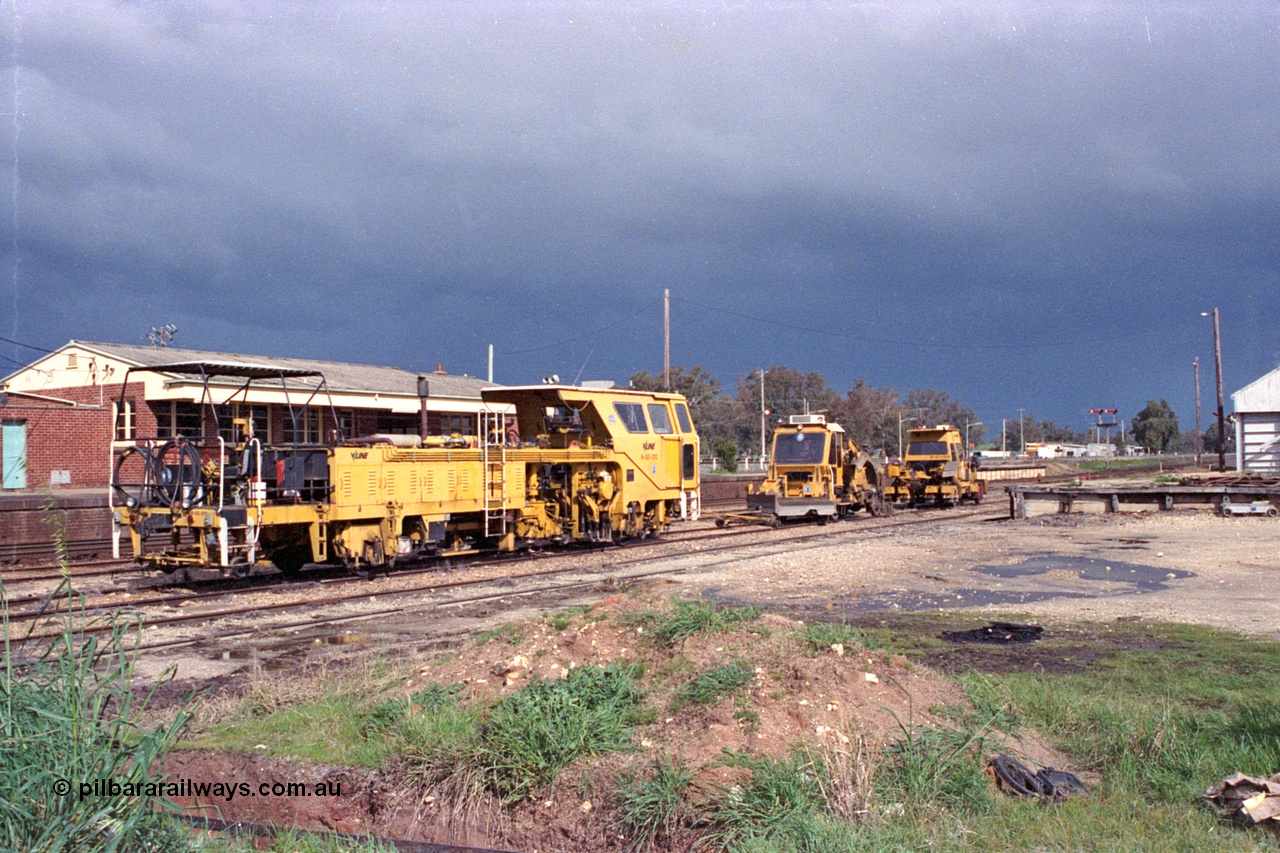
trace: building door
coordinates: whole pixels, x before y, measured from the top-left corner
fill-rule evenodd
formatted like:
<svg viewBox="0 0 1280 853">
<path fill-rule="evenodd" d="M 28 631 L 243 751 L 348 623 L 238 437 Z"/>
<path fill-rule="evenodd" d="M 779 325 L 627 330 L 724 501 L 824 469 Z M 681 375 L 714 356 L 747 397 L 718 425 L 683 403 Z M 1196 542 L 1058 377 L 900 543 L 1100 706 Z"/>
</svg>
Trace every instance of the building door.
<svg viewBox="0 0 1280 853">
<path fill-rule="evenodd" d="M 3 421 L 1 438 L 3 458 L 0 462 L 0 487 L 7 489 L 25 489 L 27 484 L 26 473 L 26 434 L 25 421 Z"/>
</svg>

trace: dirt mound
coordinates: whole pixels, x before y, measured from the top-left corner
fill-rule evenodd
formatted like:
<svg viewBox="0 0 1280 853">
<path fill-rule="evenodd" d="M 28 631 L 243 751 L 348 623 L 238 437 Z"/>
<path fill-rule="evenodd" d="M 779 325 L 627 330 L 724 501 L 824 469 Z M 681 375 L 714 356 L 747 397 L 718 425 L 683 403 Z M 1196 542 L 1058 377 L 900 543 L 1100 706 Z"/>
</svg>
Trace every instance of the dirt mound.
<svg viewBox="0 0 1280 853">
<path fill-rule="evenodd" d="M 224 753 L 177 753 L 165 767 L 175 777 L 247 781 L 255 790 L 262 781 L 341 781 L 341 797 L 241 797 L 216 803 L 221 818 L 253 820 L 313 829 L 376 834 L 407 839 L 525 850 L 611 850 L 624 848 L 610 792 L 622 773 L 640 772 L 665 758 L 676 759 L 695 774 L 694 788 L 712 796 L 743 775 L 742 765 L 724 761 L 728 753 L 782 759 L 798 744 L 856 743 L 870 754 L 915 728 L 942 725 L 936 709 L 966 704 L 958 685 L 905 659 L 848 642 L 817 648 L 801 622 L 767 614 L 725 630 L 695 634 L 671 645 L 657 641 L 642 614 L 655 617 L 654 604 L 613 597 L 587 610 L 511 625 L 435 659 L 423 659 L 390 698 L 410 697 L 430 684 L 459 685 L 462 700 L 496 702 L 537 679 L 563 679 L 575 668 L 640 661 L 645 671 L 639 681 L 649 713 L 633 738 L 634 751 L 595 756 L 571 766 L 550 788 L 505 809 L 494 802 L 467 804 L 464 821 L 446 793 L 411 789 L 391 771 L 372 773 Z M 712 702 L 689 700 L 688 687 L 700 675 L 730 667 L 740 675 L 741 685 Z"/>
</svg>

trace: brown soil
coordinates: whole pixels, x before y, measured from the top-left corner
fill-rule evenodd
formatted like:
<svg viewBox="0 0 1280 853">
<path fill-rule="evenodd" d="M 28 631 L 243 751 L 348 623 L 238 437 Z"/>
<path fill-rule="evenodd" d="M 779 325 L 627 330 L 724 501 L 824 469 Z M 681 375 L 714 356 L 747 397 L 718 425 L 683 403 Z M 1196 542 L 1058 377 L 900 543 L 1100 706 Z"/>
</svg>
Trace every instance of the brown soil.
<svg viewBox="0 0 1280 853">
<path fill-rule="evenodd" d="M 492 803 L 457 803 L 442 791 L 414 791 L 390 775 L 226 753 L 175 753 L 165 768 L 173 778 L 248 782 L 254 792 L 263 781 L 341 782 L 342 797 L 242 797 L 200 804 L 213 816 L 314 829 L 518 850 L 615 850 L 627 846 L 607 793 L 622 773 L 643 773 L 661 758 L 674 757 L 696 772 L 695 791 L 712 798 L 743 777 L 745 770 L 724 761 L 728 753 L 782 759 L 799 743 L 863 750 L 867 758 L 902 734 L 902 727 L 938 726 L 937 709 L 964 706 L 963 693 L 954 682 L 904 658 L 855 646 L 812 650 L 798 637 L 801 622 L 771 614 L 735 631 L 696 635 L 670 648 L 657 643 L 639 625 L 628 625 L 627 615 L 665 602 L 612 595 L 559 631 L 547 617 L 520 623 L 485 643 L 468 643 L 449 655 L 422 656 L 415 673 L 401 684 L 397 694 L 408 697 L 428 683 L 463 684 L 463 698 L 489 702 L 510 694 L 536 678 L 559 679 L 576 667 L 642 659 L 647 669 L 640 683 L 657 718 L 636 733 L 633 752 L 599 756 L 571 769 L 550 790 L 504 811 Z M 744 661 L 757 675 L 741 694 L 712 706 L 689 705 L 672 712 L 673 694 L 694 676 L 732 661 Z M 1008 746 L 1035 762 L 1065 765 L 1065 760 L 1033 740 Z"/>
</svg>

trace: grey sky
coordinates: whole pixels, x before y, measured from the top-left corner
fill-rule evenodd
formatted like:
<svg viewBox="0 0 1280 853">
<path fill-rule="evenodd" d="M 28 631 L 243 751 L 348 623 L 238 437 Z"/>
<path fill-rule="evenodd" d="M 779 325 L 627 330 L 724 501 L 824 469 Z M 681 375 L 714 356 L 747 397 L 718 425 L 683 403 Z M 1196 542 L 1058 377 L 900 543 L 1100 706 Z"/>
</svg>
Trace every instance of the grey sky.
<svg viewBox="0 0 1280 853">
<path fill-rule="evenodd" d="M 153 324 L 176 323 L 182 346 L 318 357 L 483 374 L 486 344 L 496 344 L 498 382 L 528 381 L 547 374 L 616 378 L 661 367 L 661 288 L 673 290 L 673 362 L 705 365 L 727 385 L 759 365 L 822 371 L 842 391 L 856 377 L 903 390 L 922 385 L 951 390 L 989 422 L 1023 409 L 1083 427 L 1087 408 L 1115 404 L 1129 417 L 1150 397 L 1166 397 L 1191 425 L 1191 359 L 1199 354 L 1212 389 L 1211 328 L 1198 311 L 1222 307 L 1228 393 L 1280 363 L 1280 10 L 1273 4 L 1063 3 L 719 4 L 523 3 L 19 3 L 0 6 L 12 103 L 3 173 L 14 203 L 0 223 L 0 329 L 6 337 L 49 348 L 73 337 L 136 343 Z M 34 353 L 4 345 L 5 357 L 25 361 Z"/>
</svg>

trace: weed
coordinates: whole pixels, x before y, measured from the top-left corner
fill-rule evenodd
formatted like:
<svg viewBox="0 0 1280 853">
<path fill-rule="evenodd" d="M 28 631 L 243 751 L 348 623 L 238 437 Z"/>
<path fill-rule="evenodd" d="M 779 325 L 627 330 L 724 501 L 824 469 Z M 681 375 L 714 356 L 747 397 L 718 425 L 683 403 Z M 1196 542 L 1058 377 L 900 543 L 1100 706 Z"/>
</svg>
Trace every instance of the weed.
<svg viewBox="0 0 1280 853">
<path fill-rule="evenodd" d="M 882 798 L 915 806 L 926 804 L 970 810 L 981 810 L 990 806 L 990 785 L 982 772 L 980 760 L 982 738 L 980 733 L 964 730 L 901 727 L 905 737 L 885 750 L 883 763 L 879 771 L 881 782 L 876 788 Z"/>
<path fill-rule="evenodd" d="M 641 674 L 637 664 L 613 664 L 606 668 L 592 666 L 576 668 L 563 680 L 536 680 L 495 706 L 481 729 L 481 758 L 488 783 L 505 799 L 516 799 L 551 781 L 565 767 L 578 758 L 591 753 L 629 748 L 629 740 L 642 694 L 633 682 Z"/>
<path fill-rule="evenodd" d="M 227 842 L 211 842 L 204 847 L 206 853 L 221 851 L 228 853 L 238 853 L 265 849 L 270 853 L 392 853 L 396 849 L 371 840 L 359 841 L 345 838 L 307 833 L 294 830 L 282 830 L 271 839 L 269 847 L 263 848 L 258 845 L 262 842 L 246 836 Z"/>
<path fill-rule="evenodd" d="M 135 700 L 133 680 L 136 656 L 129 647 L 140 642 L 141 627 L 137 620 L 116 612 L 94 627 L 105 627 L 101 637 L 76 629 L 76 616 L 83 616 L 83 600 L 71 587 L 64 528 L 54 500 L 48 497 L 44 516 L 54 529 L 54 548 L 63 579 L 49 601 L 64 593 L 73 605 L 65 611 L 61 633 L 46 640 L 30 640 L 22 659 L 10 636 L 7 596 L 0 582 L 0 626 L 4 631 L 3 669 L 0 673 L 0 792 L 0 849 L 55 851 L 165 851 L 191 849 L 190 837 L 175 827 L 164 813 L 168 804 L 160 777 L 153 774 L 190 719 L 184 710 L 170 715 L 154 729 L 140 723 L 155 690 Z M 79 796 L 79 785 L 115 782 L 103 795 Z"/>
<path fill-rule="evenodd" d="M 555 630 L 562 631 L 572 625 L 575 619 L 580 617 L 589 622 L 600 621 L 606 617 L 603 613 L 594 615 L 593 618 L 587 619 L 594 609 L 595 605 L 580 605 L 567 608 L 547 616 L 547 620 Z"/>
<path fill-rule="evenodd" d="M 786 761 L 737 755 L 729 757 L 729 764 L 748 768 L 751 774 L 747 780 L 724 791 L 711 806 L 710 815 L 714 828 L 709 840 L 728 849 L 746 843 L 804 839 L 814 834 L 823 806 L 817 792 L 820 769 L 809 756 L 797 751 Z"/>
<path fill-rule="evenodd" d="M 688 790 L 694 779 L 694 773 L 679 760 L 668 756 L 654 763 L 651 773 L 646 779 L 632 774 L 625 775 L 620 782 L 618 791 L 622 824 L 631 837 L 630 849 L 634 851 L 651 849 L 658 838 L 669 839 L 676 830 L 691 823 L 696 813 L 687 800 Z"/>
<path fill-rule="evenodd" d="M 513 646 L 518 644 L 526 635 L 514 625 L 508 623 L 480 632 L 475 639 L 476 645 L 482 646 L 494 640 L 501 640 Z"/>
<path fill-rule="evenodd" d="M 671 705 L 672 712 L 677 712 L 687 704 L 713 705 L 734 694 L 755 679 L 755 671 L 746 661 L 738 660 L 730 664 L 701 673 L 676 692 Z"/>
<path fill-rule="evenodd" d="M 763 612 L 759 607 L 726 608 L 720 609 L 709 603 L 698 600 L 673 598 L 671 610 L 665 614 L 649 611 L 627 617 L 626 623 L 646 628 L 661 645 L 672 646 L 700 632 L 729 630 L 741 624 L 758 619 Z"/>
<path fill-rule="evenodd" d="M 846 622 L 807 622 L 801 629 L 801 637 L 809 651 L 813 653 L 823 653 L 836 644 L 847 646 L 864 645 L 863 632 Z"/>
</svg>

